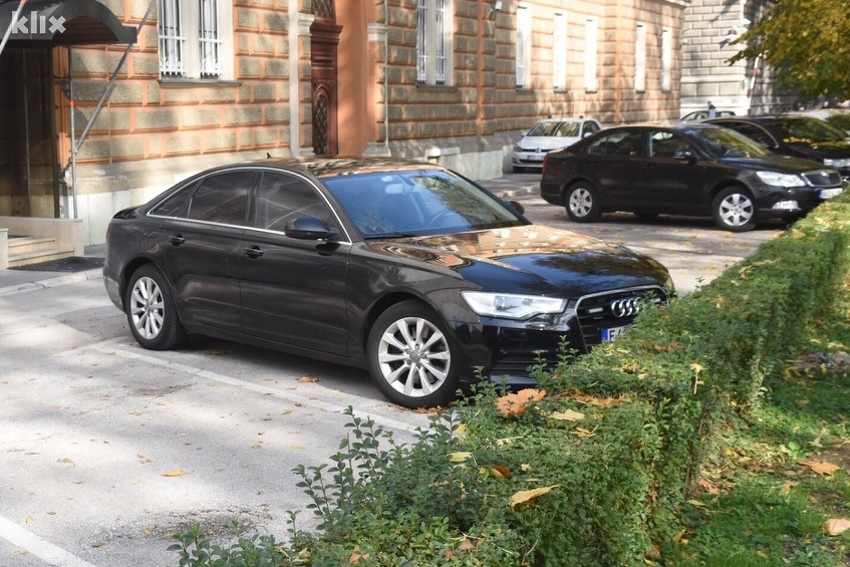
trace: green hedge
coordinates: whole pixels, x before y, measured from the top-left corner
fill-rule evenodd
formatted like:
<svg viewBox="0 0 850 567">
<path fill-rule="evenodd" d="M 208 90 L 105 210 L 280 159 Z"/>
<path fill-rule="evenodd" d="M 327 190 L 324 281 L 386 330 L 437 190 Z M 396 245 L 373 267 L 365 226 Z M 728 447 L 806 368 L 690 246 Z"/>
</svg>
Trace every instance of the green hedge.
<svg viewBox="0 0 850 567">
<path fill-rule="evenodd" d="M 645 310 L 628 334 L 569 364 L 567 353 L 550 370 L 537 369 L 542 398 L 531 403 L 519 417 L 503 415 L 496 404 L 504 392 L 492 384 L 483 384 L 474 396 L 438 416 L 415 444 L 401 447 L 370 422 L 352 418 L 349 432 L 331 466 L 296 469 L 322 523 L 317 535 L 296 528 L 295 514 L 286 546 L 273 542 L 274 557 L 253 563 L 241 562 L 248 550 L 235 554 L 180 533 L 174 549 L 181 554 L 181 565 L 337 565 L 346 563 L 394 567 L 402 565 L 637 566 L 661 553 L 679 529 L 679 510 L 692 493 L 716 435 L 731 420 L 745 418 L 758 403 L 764 379 L 804 349 L 807 325 L 831 303 L 848 272 L 850 241 L 850 193 L 828 202 L 711 283 L 665 307 Z M 237 549 L 256 550 L 250 539 L 238 533 Z M 202 563 L 196 558 L 211 555 L 221 562 Z"/>
</svg>

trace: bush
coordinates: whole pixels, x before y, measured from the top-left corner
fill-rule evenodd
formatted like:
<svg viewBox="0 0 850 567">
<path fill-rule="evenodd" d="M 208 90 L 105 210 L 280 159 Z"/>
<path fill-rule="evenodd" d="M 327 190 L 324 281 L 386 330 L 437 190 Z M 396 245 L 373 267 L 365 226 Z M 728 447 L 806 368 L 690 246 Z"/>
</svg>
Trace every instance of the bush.
<svg viewBox="0 0 850 567">
<path fill-rule="evenodd" d="M 850 240 L 850 194 L 832 200 L 704 288 L 665 307 L 644 310 L 629 333 L 577 360 L 565 352 L 552 371 L 536 368 L 540 389 L 520 395 L 508 394 L 494 384 L 482 383 L 469 399 L 438 415 L 412 446 L 396 445 L 390 434 L 350 413 L 349 433 L 329 465 L 295 469 L 321 523 L 317 534 L 296 530 L 293 521 L 287 544 L 237 533 L 237 542 L 229 548 L 216 547 L 193 532 L 175 535 L 182 566 L 363 565 L 638 566 L 656 557 L 681 528 L 681 511 L 694 489 L 719 432 L 733 422 L 747 420 L 759 403 L 764 381 L 804 349 L 807 325 L 832 303 L 848 273 Z"/>
</svg>

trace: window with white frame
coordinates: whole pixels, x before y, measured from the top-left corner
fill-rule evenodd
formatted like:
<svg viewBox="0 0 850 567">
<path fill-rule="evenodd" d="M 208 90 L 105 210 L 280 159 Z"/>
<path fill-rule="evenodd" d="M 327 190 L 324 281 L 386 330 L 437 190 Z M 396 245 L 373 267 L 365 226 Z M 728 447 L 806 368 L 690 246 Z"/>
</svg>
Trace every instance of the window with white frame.
<svg viewBox="0 0 850 567">
<path fill-rule="evenodd" d="M 647 27 L 643 24 L 638 24 L 636 28 L 635 49 L 635 69 L 634 84 L 636 92 L 644 92 L 646 89 L 646 62 L 647 40 Z"/>
<path fill-rule="evenodd" d="M 516 86 L 519 88 L 529 88 L 531 84 L 531 43 L 532 27 L 531 10 L 528 6 L 520 5 L 517 9 L 516 23 L 517 27 L 516 36 Z"/>
<path fill-rule="evenodd" d="M 554 17 L 553 28 L 553 89 L 560 90 L 566 89 L 567 83 L 567 18 L 565 13 L 556 13 Z"/>
<path fill-rule="evenodd" d="M 670 29 L 664 28 L 661 34 L 661 87 L 662 91 L 667 92 L 671 90 L 672 80 L 671 76 L 672 66 L 672 33 Z"/>
<path fill-rule="evenodd" d="M 231 29 L 232 25 L 230 10 L 220 8 L 227 6 L 227 0 L 159 0 L 159 40 L 160 74 L 164 77 L 229 79 L 233 77 Z"/>
<path fill-rule="evenodd" d="M 585 41 L 584 74 L 584 87 L 586 92 L 593 92 L 597 91 L 597 50 L 598 26 L 596 18 L 587 18 L 585 22 Z"/>
<path fill-rule="evenodd" d="M 453 43 L 453 17 L 452 0 L 418 0 L 417 11 L 417 43 L 416 47 L 417 61 L 417 82 L 421 84 L 438 85 L 451 84 Z"/>
</svg>

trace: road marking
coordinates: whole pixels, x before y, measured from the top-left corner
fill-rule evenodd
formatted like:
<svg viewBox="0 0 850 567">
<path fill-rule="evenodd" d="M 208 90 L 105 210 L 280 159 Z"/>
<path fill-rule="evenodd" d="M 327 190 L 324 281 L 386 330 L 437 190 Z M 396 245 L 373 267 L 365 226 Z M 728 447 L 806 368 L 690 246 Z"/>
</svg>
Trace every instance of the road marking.
<svg viewBox="0 0 850 567">
<path fill-rule="evenodd" d="M 362 402 L 363 398 L 352 396 L 333 390 L 336 395 L 347 396 L 351 399 L 351 403 L 346 405 L 340 405 L 315 399 L 290 392 L 253 383 L 189 365 L 170 361 L 123 349 L 121 344 L 115 344 L 122 339 L 115 339 L 96 344 L 91 347 L 105 354 L 111 354 L 181 372 L 235 387 L 265 395 L 271 395 L 295 403 L 321 411 L 344 413 L 350 405 L 353 409 L 354 417 L 358 417 L 364 420 L 370 419 L 377 424 L 403 431 L 416 433 L 421 429 L 426 428 L 424 424 L 415 425 L 388 416 L 357 410 L 354 406 L 354 402 Z M 311 384 L 317 388 L 324 388 L 319 384 Z"/>
<path fill-rule="evenodd" d="M 94 564 L 87 562 L 44 540 L 7 519 L 0 517 L 0 537 L 31 554 L 56 567 L 96 567 Z"/>
</svg>

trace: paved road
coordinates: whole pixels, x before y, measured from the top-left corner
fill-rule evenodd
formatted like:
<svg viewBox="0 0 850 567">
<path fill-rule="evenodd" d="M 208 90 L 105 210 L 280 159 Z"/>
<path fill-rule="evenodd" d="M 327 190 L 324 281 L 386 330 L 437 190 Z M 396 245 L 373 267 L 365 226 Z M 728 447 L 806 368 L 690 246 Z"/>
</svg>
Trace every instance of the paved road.
<svg viewBox="0 0 850 567">
<path fill-rule="evenodd" d="M 166 551 L 169 534 L 195 521 L 219 531 L 234 518 L 280 537 L 286 534 L 286 509 L 302 510 L 307 501 L 290 469 L 299 464 L 312 465 L 326 462 L 345 433 L 343 409 L 350 406 L 393 432 L 400 441 L 411 440 L 416 428 L 427 424 L 428 414 L 403 410 L 384 401 L 364 372 L 214 340 L 196 339 L 181 352 L 145 352 L 132 340 L 123 315 L 108 302 L 96 271 L 79 274 L 0 274 L 0 395 L 4 401 L 0 423 L 0 566 L 32 567 L 176 566 L 177 556 Z M 534 193 L 535 175 L 510 176 L 489 185 L 521 201 L 533 221 L 575 230 L 624 244 L 656 257 L 670 268 L 680 292 L 690 292 L 779 233 L 775 226 L 740 235 L 720 232 L 704 220 L 658 219 L 648 224 L 628 215 L 612 215 L 593 225 L 571 224 L 562 208 L 543 203 Z M 301 513 L 301 527 L 313 525 L 308 513 Z"/>
</svg>

